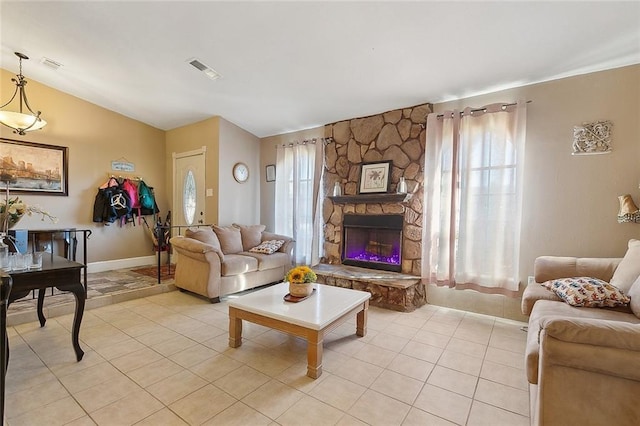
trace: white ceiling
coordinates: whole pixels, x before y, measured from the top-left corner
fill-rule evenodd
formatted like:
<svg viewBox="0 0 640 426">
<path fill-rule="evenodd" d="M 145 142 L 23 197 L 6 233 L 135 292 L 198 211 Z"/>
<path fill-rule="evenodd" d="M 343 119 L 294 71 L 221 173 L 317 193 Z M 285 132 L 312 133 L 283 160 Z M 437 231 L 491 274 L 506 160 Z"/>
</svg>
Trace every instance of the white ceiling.
<svg viewBox="0 0 640 426">
<path fill-rule="evenodd" d="M 164 130 L 219 115 L 261 138 L 426 102 L 438 102 L 593 71 L 640 63 L 640 2 L 398 2 L 269 2 L 153 1 L 131 2 L 40 2 L 0 0 L 0 67 L 17 72 L 17 59 L 12 53 L 19 50 L 32 58 L 23 64 L 24 76 Z M 195 56 L 224 76 L 214 82 L 185 62 Z M 43 56 L 64 64 L 55 72 L 39 62 Z M 29 99 L 35 109 L 38 105 L 37 99 Z"/>
</svg>

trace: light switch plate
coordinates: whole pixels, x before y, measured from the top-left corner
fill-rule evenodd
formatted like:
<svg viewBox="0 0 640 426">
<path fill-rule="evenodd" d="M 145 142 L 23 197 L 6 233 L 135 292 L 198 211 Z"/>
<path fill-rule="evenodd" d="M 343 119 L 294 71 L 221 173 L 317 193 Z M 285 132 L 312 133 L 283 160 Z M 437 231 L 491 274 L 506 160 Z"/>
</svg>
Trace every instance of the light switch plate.
<svg viewBox="0 0 640 426">
<path fill-rule="evenodd" d="M 208 197 L 212 197 L 213 195 L 213 189 L 211 188 L 207 188 L 206 191 L 206 196 Z"/>
</svg>

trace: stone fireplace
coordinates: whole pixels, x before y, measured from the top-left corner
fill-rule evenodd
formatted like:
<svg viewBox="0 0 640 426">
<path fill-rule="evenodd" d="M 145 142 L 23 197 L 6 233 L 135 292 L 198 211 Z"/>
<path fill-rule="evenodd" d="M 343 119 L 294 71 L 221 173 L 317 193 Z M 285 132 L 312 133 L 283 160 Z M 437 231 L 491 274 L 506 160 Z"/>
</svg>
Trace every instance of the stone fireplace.
<svg viewBox="0 0 640 426">
<path fill-rule="evenodd" d="M 389 271 L 400 272 L 401 270 L 403 215 L 367 215 L 345 214 L 343 218 L 343 231 L 341 255 L 342 264 Z"/>
<path fill-rule="evenodd" d="M 406 312 L 426 304 L 426 287 L 421 283 L 422 191 L 426 117 L 432 110 L 430 103 L 412 107 L 395 110 L 376 115 L 333 123 L 325 126 L 325 136 L 334 140 L 325 146 L 325 166 L 323 173 L 324 256 L 321 264 L 314 267 L 320 283 L 371 292 L 370 305 Z M 357 194 L 362 163 L 392 160 L 389 193 Z M 408 187 L 408 194 L 396 194 L 399 177 L 404 177 Z M 344 195 L 335 197 L 330 195 L 336 182 L 341 186 Z"/>
<path fill-rule="evenodd" d="M 376 115 L 333 123 L 325 126 L 325 136 L 333 138 L 333 142 L 327 145 L 325 151 L 325 167 L 323 171 L 324 194 L 330 195 L 336 181 L 342 187 L 344 195 L 340 197 L 325 196 L 323 203 L 324 233 L 324 254 L 323 263 L 338 265 L 342 264 L 353 265 L 356 260 L 349 252 L 351 246 L 346 244 L 346 254 L 344 240 L 350 225 L 345 229 L 345 218 L 353 216 L 395 216 L 401 219 L 400 241 L 397 247 L 387 241 L 390 237 L 388 232 L 382 232 L 372 237 L 361 237 L 360 249 L 364 243 L 364 251 L 374 252 L 377 248 L 379 255 L 397 249 L 398 265 L 393 261 L 384 263 L 393 264 L 393 271 L 419 276 L 420 270 L 422 223 L 422 191 L 426 117 L 432 110 L 430 103 L 396 110 Z M 362 163 L 392 160 L 390 175 L 390 194 L 357 194 L 358 184 Z M 409 194 L 395 194 L 400 177 L 405 177 Z M 357 265 L 372 268 L 371 262 Z M 381 244 L 376 248 L 369 241 Z M 378 267 L 380 262 L 374 260 L 373 264 Z"/>
</svg>

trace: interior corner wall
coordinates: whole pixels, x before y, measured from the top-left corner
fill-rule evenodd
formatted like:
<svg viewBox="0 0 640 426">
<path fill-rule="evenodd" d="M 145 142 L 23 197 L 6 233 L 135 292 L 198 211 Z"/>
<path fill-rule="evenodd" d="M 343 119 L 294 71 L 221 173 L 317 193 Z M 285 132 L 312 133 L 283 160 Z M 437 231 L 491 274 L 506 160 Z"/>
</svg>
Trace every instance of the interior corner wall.
<svg viewBox="0 0 640 426">
<path fill-rule="evenodd" d="M 478 107 L 497 102 L 512 102 L 520 99 L 533 101 L 528 105 L 526 137 L 523 206 L 519 267 L 522 287 L 533 272 L 534 258 L 543 255 L 590 257 L 621 257 L 626 253 L 628 239 L 640 237 L 640 224 L 629 223 L 617 224 L 618 195 L 630 194 L 639 205 L 640 160 L 640 64 L 561 79 L 434 105 L 434 112 L 471 107 Z M 429 303 L 514 318 L 519 318 L 519 300 L 481 294 L 467 290 L 459 291 L 429 286 Z M 608 154 L 579 156 L 572 155 L 573 127 L 598 120 L 613 121 L 612 152 Z"/>
<path fill-rule="evenodd" d="M 205 197 L 205 223 L 209 224 L 218 223 L 219 205 L 217 196 L 219 184 L 218 172 L 219 168 L 220 126 L 221 118 L 216 116 L 205 120 L 166 131 L 166 169 L 165 184 L 171 207 L 173 203 L 173 177 L 174 173 L 173 166 L 173 154 L 177 154 L 197 150 L 206 147 L 205 160 L 205 188 L 213 190 L 214 195 Z"/>
<path fill-rule="evenodd" d="M 315 138 L 319 139 L 325 137 L 324 126 L 267 137 L 260 139 L 260 223 L 266 225 L 267 231 L 275 232 L 275 181 L 271 182 L 266 182 L 266 166 L 271 164 L 276 165 L 276 177 L 281 170 L 277 163 L 277 158 L 276 149 L 277 145 L 288 144 L 297 141 L 301 141 Z"/>
<path fill-rule="evenodd" d="M 30 132 L 23 136 L 15 134 L 7 127 L 0 126 L 0 137 L 14 140 L 68 147 L 68 196 L 36 195 L 17 194 L 28 204 L 38 206 L 58 217 L 58 222 L 41 221 L 38 215 L 24 217 L 15 228 L 20 229 L 47 229 L 67 227 L 91 230 L 92 234 L 88 242 L 88 262 L 92 262 L 149 256 L 154 256 L 152 241 L 144 226 L 127 225 L 122 227 L 115 224 L 106 226 L 92 222 L 93 204 L 98 187 L 106 181 L 109 174 L 126 174 L 111 171 L 111 161 L 124 158 L 135 165 L 135 171 L 125 175 L 142 176 L 149 185 L 154 186 L 159 207 L 165 214 L 168 208 L 168 198 L 165 189 L 165 167 L 164 156 L 165 132 L 34 81 L 28 78 L 27 91 L 32 108 L 42 111 L 42 116 L 48 123 L 42 130 Z M 0 91 L 4 100 L 15 88 L 11 82 L 14 74 L 0 68 Z"/>
<path fill-rule="evenodd" d="M 220 117 L 219 132 L 219 170 L 218 201 L 220 206 L 217 223 L 224 226 L 234 223 L 251 225 L 260 223 L 260 139 L 249 132 Z M 249 169 L 249 177 L 246 182 L 240 183 L 235 180 L 232 173 L 233 167 L 238 162 L 245 163 Z"/>
</svg>

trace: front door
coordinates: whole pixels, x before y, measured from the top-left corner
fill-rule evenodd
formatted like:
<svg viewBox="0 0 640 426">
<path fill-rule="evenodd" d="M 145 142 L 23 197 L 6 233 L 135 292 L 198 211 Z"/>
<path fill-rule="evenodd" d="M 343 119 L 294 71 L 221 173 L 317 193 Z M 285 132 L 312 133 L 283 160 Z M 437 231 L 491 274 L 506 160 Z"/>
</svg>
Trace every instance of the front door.
<svg viewBox="0 0 640 426">
<path fill-rule="evenodd" d="M 172 225 L 185 226 L 197 225 L 205 223 L 205 150 L 198 150 L 189 152 L 174 154 L 174 188 Z"/>
</svg>

